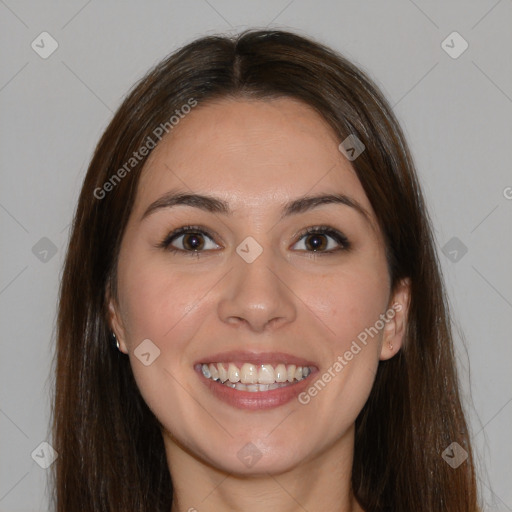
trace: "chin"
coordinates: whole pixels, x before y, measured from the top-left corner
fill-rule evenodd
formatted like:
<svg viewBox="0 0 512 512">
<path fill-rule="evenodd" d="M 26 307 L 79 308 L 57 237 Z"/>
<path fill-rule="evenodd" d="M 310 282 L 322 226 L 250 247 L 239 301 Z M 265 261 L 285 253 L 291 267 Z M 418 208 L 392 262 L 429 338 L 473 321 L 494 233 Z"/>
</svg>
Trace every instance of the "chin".
<svg viewBox="0 0 512 512">
<path fill-rule="evenodd" d="M 215 467 L 227 473 L 243 476 L 255 476 L 276 475 L 288 472 L 303 463 L 307 455 L 303 443 L 290 437 L 278 440 L 274 438 L 273 442 L 264 441 L 268 432 L 266 432 L 259 437 L 242 435 L 236 442 L 230 442 L 229 446 L 210 454 L 210 463 Z M 302 447 L 299 451 L 298 446 Z"/>
</svg>

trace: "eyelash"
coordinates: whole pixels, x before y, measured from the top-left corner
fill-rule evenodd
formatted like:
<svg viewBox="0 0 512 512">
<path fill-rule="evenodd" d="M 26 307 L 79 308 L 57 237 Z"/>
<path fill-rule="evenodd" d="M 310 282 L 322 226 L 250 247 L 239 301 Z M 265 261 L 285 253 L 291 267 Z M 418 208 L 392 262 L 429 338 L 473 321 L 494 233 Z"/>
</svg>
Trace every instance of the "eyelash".
<svg viewBox="0 0 512 512">
<path fill-rule="evenodd" d="M 320 234 L 328 236 L 335 240 L 341 247 L 327 251 L 303 251 L 315 256 L 320 255 L 330 255 L 342 251 L 347 251 L 351 249 L 351 244 L 345 235 L 329 226 L 321 225 L 307 228 L 298 234 L 298 240 L 293 245 L 297 243 L 305 237 L 309 235 Z M 156 247 L 162 249 L 175 253 L 182 253 L 191 256 L 199 257 L 201 252 L 209 252 L 197 250 L 191 251 L 175 248 L 171 244 L 175 239 L 183 235 L 190 234 L 198 234 L 205 235 L 213 241 L 214 237 L 208 230 L 200 226 L 196 226 L 189 225 L 175 229 L 164 238 Z"/>
</svg>

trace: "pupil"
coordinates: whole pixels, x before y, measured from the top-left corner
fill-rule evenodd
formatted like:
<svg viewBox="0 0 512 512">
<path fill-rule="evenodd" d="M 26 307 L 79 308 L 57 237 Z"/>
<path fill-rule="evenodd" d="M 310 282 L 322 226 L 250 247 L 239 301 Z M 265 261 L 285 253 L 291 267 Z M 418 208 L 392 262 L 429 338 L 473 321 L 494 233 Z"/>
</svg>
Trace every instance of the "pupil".
<svg viewBox="0 0 512 512">
<path fill-rule="evenodd" d="M 201 235 L 197 234 L 193 233 L 195 234 L 189 234 L 185 235 L 184 240 L 184 246 L 188 249 L 197 250 L 202 248 L 204 244 L 203 240 L 201 239 Z"/>
<path fill-rule="evenodd" d="M 310 235 L 307 240 L 307 245 L 314 251 L 325 248 L 325 237 L 322 235 Z"/>
</svg>

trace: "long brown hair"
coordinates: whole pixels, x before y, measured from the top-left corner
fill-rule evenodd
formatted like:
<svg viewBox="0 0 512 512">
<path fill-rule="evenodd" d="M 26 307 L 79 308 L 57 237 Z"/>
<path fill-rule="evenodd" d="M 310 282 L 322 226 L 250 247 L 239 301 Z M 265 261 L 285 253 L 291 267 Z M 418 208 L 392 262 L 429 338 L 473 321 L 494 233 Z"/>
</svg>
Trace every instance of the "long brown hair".
<svg viewBox="0 0 512 512">
<path fill-rule="evenodd" d="M 313 107 L 330 125 L 341 141 L 354 134 L 367 148 L 352 164 L 375 212 L 385 238 L 389 271 L 393 287 L 405 276 L 411 279 L 411 295 L 405 344 L 396 357 L 380 363 L 371 395 L 357 419 L 352 482 L 354 492 L 362 507 L 371 512 L 388 507 L 395 512 L 476 512 L 477 506 L 475 475 L 468 431 L 459 396 L 448 307 L 427 211 L 407 144 L 391 108 L 371 80 L 344 57 L 309 39 L 289 32 L 252 30 L 233 37 L 210 36 L 195 40 L 160 63 L 138 83 L 120 106 L 97 146 L 84 181 L 73 224 L 61 286 L 57 333 L 56 378 L 52 444 L 60 455 L 54 465 L 54 496 L 57 512 L 108 511 L 170 511 L 173 492 L 160 427 L 138 391 L 128 359 L 113 348 L 107 318 L 105 293 L 116 294 L 116 260 L 146 157 L 138 153 L 160 125 L 171 131 L 169 118 L 192 100 L 201 104 L 217 98 L 296 98 Z M 467 460 L 455 469 L 443 460 L 442 452 L 455 441 L 469 454 Z"/>
</svg>

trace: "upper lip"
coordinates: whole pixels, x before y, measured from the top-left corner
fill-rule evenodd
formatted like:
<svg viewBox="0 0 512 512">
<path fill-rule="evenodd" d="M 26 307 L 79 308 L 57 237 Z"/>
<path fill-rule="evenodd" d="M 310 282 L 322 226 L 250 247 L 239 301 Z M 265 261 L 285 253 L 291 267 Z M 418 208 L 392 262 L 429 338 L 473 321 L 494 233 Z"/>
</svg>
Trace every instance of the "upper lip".
<svg viewBox="0 0 512 512">
<path fill-rule="evenodd" d="M 248 363 L 256 365 L 269 364 L 275 365 L 280 364 L 302 366 L 316 367 L 317 365 L 312 361 L 286 353 L 282 352 L 245 351 L 241 350 L 233 350 L 235 351 L 221 352 L 205 356 L 195 362 L 194 365 L 207 363 L 219 363 L 223 362 L 227 363 L 231 362 L 234 363 L 239 362 Z"/>
</svg>

